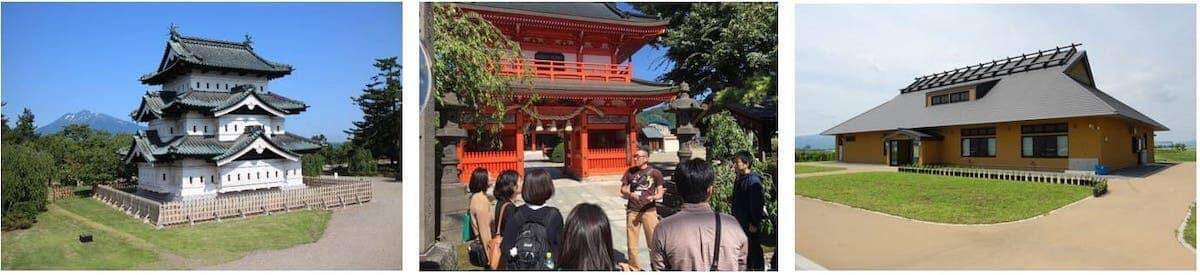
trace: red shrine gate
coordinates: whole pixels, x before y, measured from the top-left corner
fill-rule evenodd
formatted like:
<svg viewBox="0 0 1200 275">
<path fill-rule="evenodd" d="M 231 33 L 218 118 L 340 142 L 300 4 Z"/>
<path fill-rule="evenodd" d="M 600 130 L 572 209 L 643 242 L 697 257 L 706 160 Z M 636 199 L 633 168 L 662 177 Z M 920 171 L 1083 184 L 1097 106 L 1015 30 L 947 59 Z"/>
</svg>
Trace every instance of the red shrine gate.
<svg viewBox="0 0 1200 275">
<path fill-rule="evenodd" d="M 486 168 L 492 177 L 509 168 L 524 174 L 524 150 L 536 148 L 532 145 L 538 135 L 561 135 L 565 150 L 564 167 L 575 178 L 619 174 L 632 164 L 632 157 L 637 147 L 638 124 L 635 116 L 640 110 L 672 100 L 676 96 L 677 86 L 634 79 L 630 57 L 647 43 L 666 31 L 667 21 L 621 11 L 612 3 L 541 3 L 534 5 L 527 3 L 486 2 L 458 4 L 463 10 L 477 13 L 511 39 L 520 43 L 523 59 L 500 61 L 503 74 L 517 74 L 530 67 L 535 74 L 532 90 L 516 90 L 517 98 L 510 104 L 499 136 L 476 143 L 476 137 L 469 137 L 458 145 L 460 179 L 465 185 L 473 170 L 480 166 Z M 464 128 L 473 136 L 473 125 L 464 122 Z M 526 106 L 533 94 L 538 94 L 538 101 Z M 491 146 L 497 138 L 501 146 Z"/>
</svg>

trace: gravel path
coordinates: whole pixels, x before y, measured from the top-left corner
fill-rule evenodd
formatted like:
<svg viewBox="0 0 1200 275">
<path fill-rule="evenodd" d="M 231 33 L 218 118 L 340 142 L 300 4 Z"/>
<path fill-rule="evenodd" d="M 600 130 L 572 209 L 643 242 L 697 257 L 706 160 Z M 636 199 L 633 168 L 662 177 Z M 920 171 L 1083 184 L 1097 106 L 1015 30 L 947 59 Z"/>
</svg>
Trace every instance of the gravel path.
<svg viewBox="0 0 1200 275">
<path fill-rule="evenodd" d="M 1089 199 L 1039 218 L 1019 223 L 978 226 L 950 226 L 916 222 L 800 197 L 796 197 L 796 252 L 829 269 L 1194 269 L 1196 255 L 1176 241 L 1175 232 L 1195 198 L 1195 163 L 1183 163 L 1142 178 L 1114 179 L 1109 182 L 1110 193 L 1101 198 Z"/>
<path fill-rule="evenodd" d="M 372 181 L 374 196 L 372 201 L 363 205 L 352 205 L 342 209 L 334 209 L 329 223 L 323 237 L 316 242 L 280 250 L 256 251 L 241 259 L 209 268 L 216 269 L 253 270 L 272 269 L 315 270 L 343 269 L 356 270 L 401 270 L 402 246 L 401 208 L 402 206 L 401 183 L 387 178 L 366 178 Z"/>
</svg>

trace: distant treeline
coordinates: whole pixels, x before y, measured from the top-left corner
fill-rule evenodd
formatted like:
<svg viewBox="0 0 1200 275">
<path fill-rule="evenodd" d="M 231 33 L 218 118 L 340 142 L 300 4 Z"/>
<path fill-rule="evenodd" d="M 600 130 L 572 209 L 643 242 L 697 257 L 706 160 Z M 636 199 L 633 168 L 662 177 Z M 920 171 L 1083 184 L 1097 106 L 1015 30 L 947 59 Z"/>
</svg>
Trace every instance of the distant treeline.
<svg viewBox="0 0 1200 275">
<path fill-rule="evenodd" d="M 795 157 L 795 162 L 827 161 L 831 161 L 836 160 L 836 153 L 832 150 L 808 150 L 800 149 L 796 150 Z"/>
</svg>

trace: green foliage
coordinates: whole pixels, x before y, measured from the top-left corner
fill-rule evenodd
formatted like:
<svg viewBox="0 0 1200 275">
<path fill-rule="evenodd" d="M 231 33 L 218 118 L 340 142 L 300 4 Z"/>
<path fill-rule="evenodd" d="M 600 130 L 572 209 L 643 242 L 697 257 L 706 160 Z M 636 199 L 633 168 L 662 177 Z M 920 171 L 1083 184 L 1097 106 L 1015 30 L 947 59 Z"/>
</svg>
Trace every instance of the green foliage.
<svg viewBox="0 0 1200 275">
<path fill-rule="evenodd" d="M 1196 160 L 1196 148 L 1189 148 L 1183 145 L 1182 150 L 1178 147 L 1173 146 L 1169 148 L 1157 149 L 1154 153 L 1155 162 L 1170 163 L 1193 162 Z"/>
<path fill-rule="evenodd" d="M 36 142 L 41 150 L 50 153 L 57 162 L 54 166 L 57 175 L 56 180 L 66 185 L 92 185 L 120 180 L 130 180 L 136 173 L 136 167 L 132 164 L 125 163 L 117 151 L 128 147 L 132 142 L 132 138 L 128 135 L 114 135 L 107 132 L 95 130 L 85 125 L 67 125 L 61 132 L 38 139 Z"/>
<path fill-rule="evenodd" d="M 301 157 L 302 165 L 302 172 L 303 176 L 310 177 L 316 177 L 321 175 L 324 169 L 326 163 L 326 159 L 324 155 L 320 154 L 306 154 Z"/>
<path fill-rule="evenodd" d="M 798 162 L 826 161 L 831 161 L 836 160 L 836 154 L 834 151 L 826 150 L 795 150 L 795 161 Z"/>
<path fill-rule="evenodd" d="M 432 71 L 434 89 L 431 96 L 437 100 L 440 106 L 443 93 L 456 93 L 461 101 L 468 106 L 467 111 L 476 123 L 485 124 L 489 127 L 476 127 L 479 134 L 474 135 L 478 140 L 485 131 L 496 133 L 500 132 L 500 124 L 507 112 L 506 105 L 512 97 L 512 82 L 516 81 L 532 89 L 532 66 L 526 66 L 522 74 L 515 77 L 503 76 L 498 69 L 498 61 L 520 59 L 522 56 L 519 44 L 510 40 L 496 28 L 477 14 L 459 9 L 452 4 L 439 4 L 434 4 L 432 54 L 433 58 Z M 499 146 L 498 140 L 492 146 Z"/>
<path fill-rule="evenodd" d="M 778 210 L 778 190 L 773 175 L 777 169 L 777 158 L 770 157 L 755 162 L 752 170 L 758 172 L 763 179 L 762 185 L 765 198 L 763 227 L 761 232 L 772 241 L 763 245 L 774 246 L 773 241 L 777 240 Z M 733 196 L 734 186 L 737 176 L 732 166 L 732 162 L 727 162 L 713 164 L 714 173 L 713 192 L 710 198 L 710 204 L 715 211 L 723 213 L 732 213 L 731 207 Z"/>
<path fill-rule="evenodd" d="M 354 176 L 375 176 L 377 173 L 377 164 L 376 160 L 372 155 L 370 151 L 350 144 L 347 144 L 342 146 L 347 148 L 347 175 Z"/>
<path fill-rule="evenodd" d="M 762 73 L 762 74 L 753 76 L 740 86 L 735 86 L 727 87 L 716 93 L 714 101 L 718 105 L 725 106 L 729 104 L 736 103 L 751 104 L 761 102 L 765 100 L 777 98 L 777 82 L 775 74 Z"/>
<path fill-rule="evenodd" d="M 749 96 L 735 96 L 735 98 L 776 98 L 777 90 L 773 84 L 763 90 L 758 88 L 761 84 L 745 85 L 750 82 L 767 81 L 759 78 L 773 79 L 778 65 L 777 32 L 778 23 L 776 3 L 728 3 L 710 2 L 706 3 L 634 3 L 634 7 L 646 15 L 658 15 L 670 20 L 666 34 L 651 44 L 659 48 L 666 48 L 665 57 L 673 63 L 674 67 L 659 79 L 689 83 L 694 91 L 721 91 L 731 87 L 743 87 L 731 92 L 751 92 Z"/>
<path fill-rule="evenodd" d="M 1183 233 L 1185 241 L 1194 249 L 1196 245 L 1196 206 L 1194 203 L 1190 208 L 1190 215 L 1188 219 Z"/>
<path fill-rule="evenodd" d="M 667 108 L 665 107 L 659 107 L 646 110 L 637 114 L 637 120 L 640 125 L 646 126 L 652 123 L 664 125 L 671 129 L 675 128 L 675 115 L 672 113 L 666 112 Z"/>
<path fill-rule="evenodd" d="M 1107 180 L 1101 180 L 1092 186 L 1092 192 L 1094 197 L 1099 197 L 1107 193 L 1108 189 Z"/>
<path fill-rule="evenodd" d="M 756 152 L 753 142 L 749 135 L 733 117 L 728 111 L 721 111 L 704 118 L 708 126 L 705 143 L 707 156 L 710 160 L 728 160 L 736 153 L 740 151 Z"/>
<path fill-rule="evenodd" d="M 32 112 L 26 108 L 19 116 L 16 126 L 9 133 L 5 134 L 5 138 L 10 140 L 14 143 L 21 144 L 35 140 L 38 136 L 35 131 L 36 127 L 33 122 L 35 118 Z"/>
<path fill-rule="evenodd" d="M 550 161 L 560 163 L 564 162 L 565 158 L 565 152 L 564 143 L 560 142 L 553 149 L 550 157 Z"/>
<path fill-rule="evenodd" d="M 3 231 L 27 228 L 35 222 L 39 213 L 46 210 L 48 186 L 52 178 L 51 169 L 46 169 L 54 166 L 54 162 L 49 154 L 41 152 L 30 146 L 17 144 L 4 144 L 2 148 L 2 172 L 0 176 L 4 185 L 0 189 L 2 196 L 2 202 Z"/>
<path fill-rule="evenodd" d="M 361 95 L 352 99 L 364 114 L 362 120 L 353 122 L 353 128 L 345 132 L 353 137 L 351 142 L 370 151 L 374 156 L 387 156 L 398 168 L 401 149 L 400 137 L 401 121 L 401 95 L 402 91 L 401 78 L 401 65 L 397 57 L 375 59 L 374 65 L 380 72 L 371 78 L 371 83 L 367 84 Z"/>
</svg>

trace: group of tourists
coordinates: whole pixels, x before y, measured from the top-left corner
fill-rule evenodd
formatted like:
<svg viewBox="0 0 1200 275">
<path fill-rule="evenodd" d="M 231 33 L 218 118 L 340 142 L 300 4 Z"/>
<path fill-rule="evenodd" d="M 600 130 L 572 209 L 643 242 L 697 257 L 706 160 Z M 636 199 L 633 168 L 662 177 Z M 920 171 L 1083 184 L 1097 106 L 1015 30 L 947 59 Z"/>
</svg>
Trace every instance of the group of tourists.
<svg viewBox="0 0 1200 275">
<path fill-rule="evenodd" d="M 522 178 L 516 171 L 508 170 L 499 173 L 493 184 L 489 184 L 489 172 L 481 167 L 472 172 L 468 188 L 470 193 L 469 218 L 474 237 L 469 242 L 469 256 L 472 264 L 491 270 L 568 270 L 591 271 L 640 271 L 645 269 L 637 258 L 639 235 L 644 232 L 650 252 L 649 269 L 693 271 L 705 270 L 736 271 L 764 269 L 764 256 L 758 239 L 762 228 L 764 197 L 761 176 L 751 170 L 754 158 L 746 151 L 735 155 L 733 166 L 738 175 L 731 205 L 733 216 L 714 212 L 709 203 L 715 175 L 712 166 L 706 161 L 696 158 L 680 161 L 672 178 L 678 195 L 684 201 L 678 212 L 660 221 L 656 207 L 666 193 L 662 172 L 649 165 L 649 151 L 637 150 L 633 166 L 627 170 L 621 180 L 620 195 L 627 200 L 626 213 L 627 255 L 614 249 L 610 222 L 602 207 L 591 203 L 580 203 L 572 208 L 564 221 L 560 209 L 546 204 L 554 196 L 555 188 L 549 172 L 539 169 L 531 170 Z M 486 194 L 490 186 L 495 203 Z"/>
</svg>

